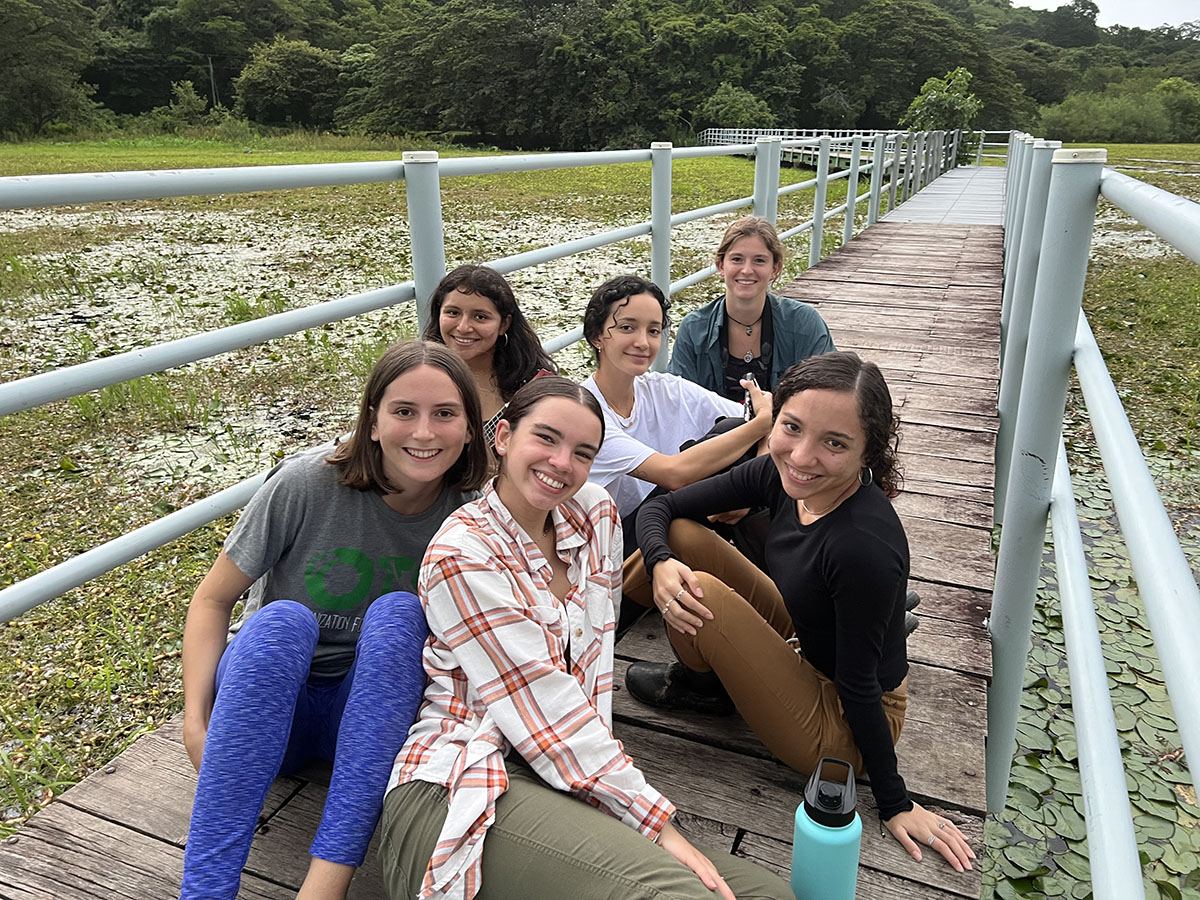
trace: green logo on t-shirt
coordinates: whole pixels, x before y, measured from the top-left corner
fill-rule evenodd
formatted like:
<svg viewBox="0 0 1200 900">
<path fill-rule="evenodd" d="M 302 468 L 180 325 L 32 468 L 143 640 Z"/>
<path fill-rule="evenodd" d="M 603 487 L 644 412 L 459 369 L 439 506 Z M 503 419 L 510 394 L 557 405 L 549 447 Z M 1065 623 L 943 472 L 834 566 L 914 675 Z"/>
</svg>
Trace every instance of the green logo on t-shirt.
<svg viewBox="0 0 1200 900">
<path fill-rule="evenodd" d="M 321 608 L 331 610 L 343 610 L 355 608 L 368 599 L 396 590 L 414 590 L 415 561 L 407 557 L 386 556 L 375 563 L 363 552 L 354 548 L 335 548 L 310 563 L 305 573 L 305 586 L 312 601 Z M 383 585 L 372 595 L 377 570 L 383 575 Z M 353 575 L 346 567 L 353 569 Z"/>
</svg>

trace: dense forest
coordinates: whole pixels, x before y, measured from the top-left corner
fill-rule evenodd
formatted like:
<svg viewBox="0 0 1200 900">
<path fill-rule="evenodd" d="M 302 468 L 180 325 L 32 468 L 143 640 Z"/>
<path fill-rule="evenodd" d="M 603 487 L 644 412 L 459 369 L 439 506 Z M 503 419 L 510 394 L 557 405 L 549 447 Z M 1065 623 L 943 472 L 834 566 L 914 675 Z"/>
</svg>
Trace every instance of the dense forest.
<svg viewBox="0 0 1200 900">
<path fill-rule="evenodd" d="M 1011 6 L 1011 0 L 818 0 L 806 6 L 787 0 L 101 0 L 5 0 L 0 7 L 0 133 L 10 138 L 118 131 L 167 131 L 233 121 L 364 134 L 418 134 L 506 147 L 576 149 L 640 145 L 663 138 L 686 144 L 708 125 L 894 128 L 927 79 L 964 67 L 979 106 L 973 125 L 994 129 L 1027 128 L 1064 140 L 1200 141 L 1200 23 L 1152 29 L 1096 26 L 1097 6 L 1090 0 L 1075 0 L 1049 12 Z"/>
</svg>

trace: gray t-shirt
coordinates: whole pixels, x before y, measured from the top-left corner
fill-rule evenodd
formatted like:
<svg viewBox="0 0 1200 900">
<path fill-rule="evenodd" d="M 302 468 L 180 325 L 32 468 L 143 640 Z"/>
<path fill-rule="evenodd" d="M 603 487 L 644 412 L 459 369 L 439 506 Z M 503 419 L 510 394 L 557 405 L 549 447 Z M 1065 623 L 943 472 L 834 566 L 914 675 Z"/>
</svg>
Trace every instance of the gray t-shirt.
<svg viewBox="0 0 1200 900">
<path fill-rule="evenodd" d="M 277 599 L 291 599 L 314 611 L 320 626 L 320 637 L 310 672 L 319 677 L 343 677 L 351 666 L 363 618 L 372 600 L 392 591 L 416 592 L 417 573 L 426 547 L 447 516 L 470 497 L 446 487 L 431 507 L 421 515 L 407 516 L 397 513 L 373 490 L 362 491 L 336 484 L 340 469 L 323 461 L 333 450 L 329 444 L 288 457 L 277 466 L 246 507 L 224 544 L 225 552 L 244 574 L 254 579 L 240 624 L 265 604 Z"/>
</svg>

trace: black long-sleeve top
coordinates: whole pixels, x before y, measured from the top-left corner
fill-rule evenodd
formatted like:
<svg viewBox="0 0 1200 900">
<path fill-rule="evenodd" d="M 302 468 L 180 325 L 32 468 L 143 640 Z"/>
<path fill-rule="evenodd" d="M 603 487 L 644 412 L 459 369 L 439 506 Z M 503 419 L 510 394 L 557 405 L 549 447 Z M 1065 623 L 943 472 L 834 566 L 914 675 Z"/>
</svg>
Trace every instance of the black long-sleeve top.
<svg viewBox="0 0 1200 900">
<path fill-rule="evenodd" d="M 647 501 L 638 513 L 637 536 L 649 572 L 658 561 L 673 556 L 666 540 L 670 523 L 675 517 L 701 520 L 708 515 L 749 506 L 765 506 L 771 510 L 771 524 L 765 550 L 768 566 L 792 619 L 804 657 L 832 681 L 842 702 L 845 716 L 863 760 L 882 819 L 912 808 L 896 759 L 889 726 L 881 701 L 882 694 L 899 686 L 908 671 L 905 642 L 904 605 L 909 567 L 909 551 L 905 532 L 888 498 L 876 484 L 859 488 L 835 509 L 807 526 L 799 521 L 797 501 L 786 495 L 771 457 L 762 455 L 725 473 Z"/>
</svg>

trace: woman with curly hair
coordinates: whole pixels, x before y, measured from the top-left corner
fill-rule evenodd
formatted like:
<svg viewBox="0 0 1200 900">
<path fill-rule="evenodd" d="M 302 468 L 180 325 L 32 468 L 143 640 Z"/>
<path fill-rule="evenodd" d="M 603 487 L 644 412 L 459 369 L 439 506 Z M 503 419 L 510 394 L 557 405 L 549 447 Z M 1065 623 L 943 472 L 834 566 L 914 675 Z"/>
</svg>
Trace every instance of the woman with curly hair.
<svg viewBox="0 0 1200 900">
<path fill-rule="evenodd" d="M 905 607 L 909 551 L 904 529 L 889 499 L 899 490 L 897 425 L 888 388 L 877 366 L 845 351 L 808 358 L 787 370 L 774 393 L 769 453 L 722 474 L 646 502 L 636 525 L 645 569 L 626 580 L 626 594 L 650 597 L 666 621 L 677 664 L 635 663 L 627 669 L 626 686 L 635 698 L 650 705 L 720 712 L 736 709 L 777 758 L 799 771 L 811 773 L 822 757 L 841 758 L 869 777 L 881 819 L 914 859 L 932 847 L 958 871 L 971 867 L 973 852 L 956 825 L 912 802 L 897 768 L 895 748 L 905 717 L 907 672 Z M 692 520 L 749 504 L 767 506 L 772 517 L 765 552 L 774 579 L 748 562 L 717 535 Z"/>
</svg>

